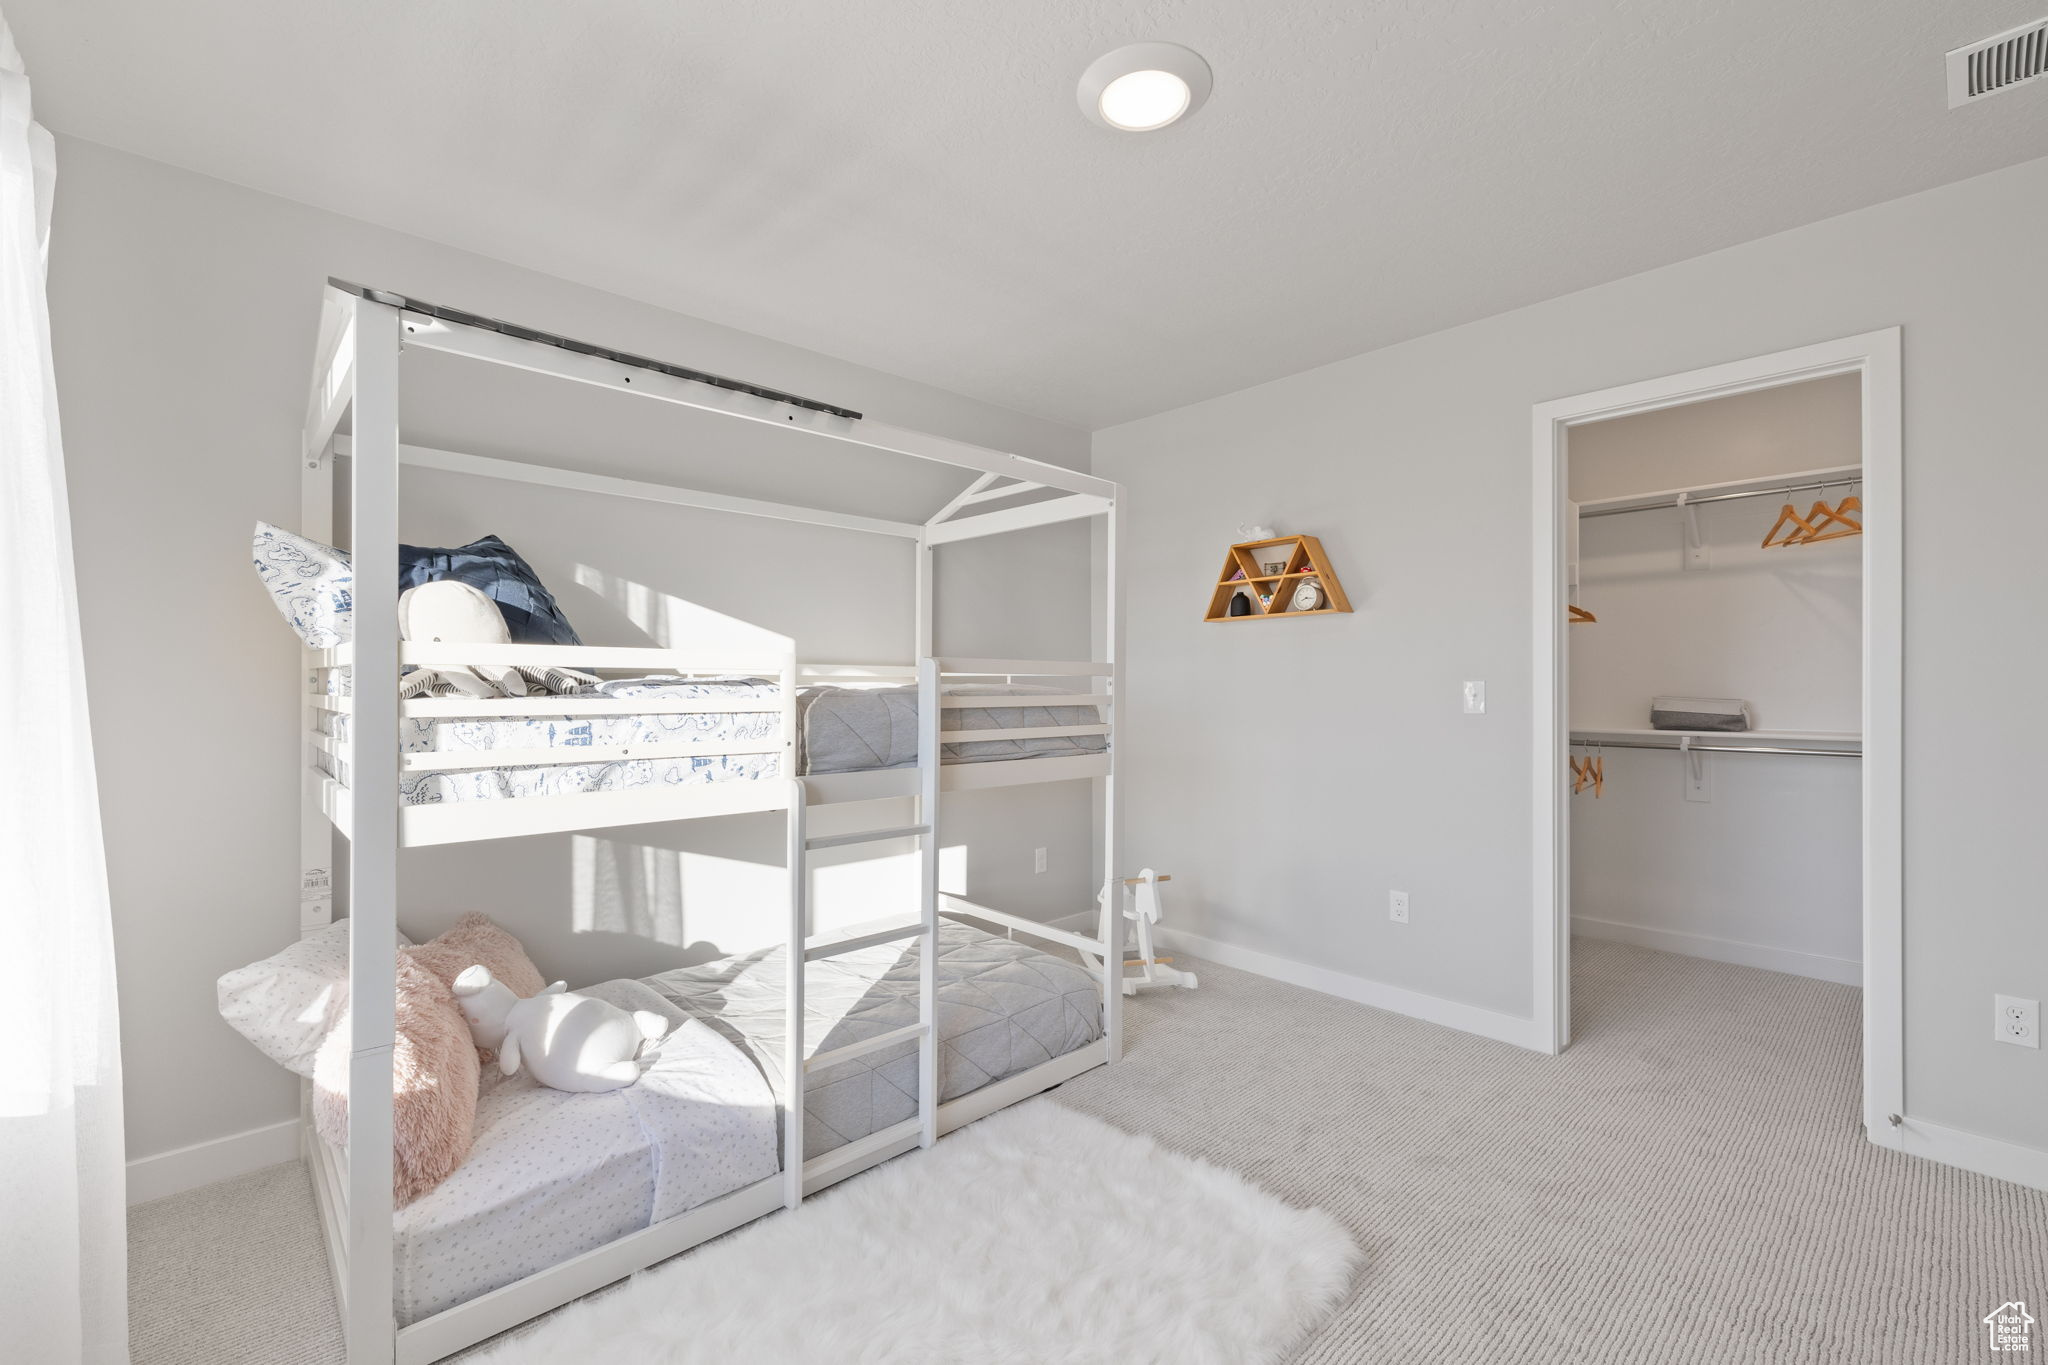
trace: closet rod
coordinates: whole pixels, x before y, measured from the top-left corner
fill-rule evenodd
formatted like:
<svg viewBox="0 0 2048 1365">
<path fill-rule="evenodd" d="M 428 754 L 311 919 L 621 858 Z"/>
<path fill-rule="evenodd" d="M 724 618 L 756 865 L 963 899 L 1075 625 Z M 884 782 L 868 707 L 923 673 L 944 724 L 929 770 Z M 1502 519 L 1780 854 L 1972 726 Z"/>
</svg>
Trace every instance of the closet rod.
<svg viewBox="0 0 2048 1365">
<path fill-rule="evenodd" d="M 1686 498 L 1684 505 L 1690 507 L 1730 500 L 1784 496 L 1796 492 L 1807 492 L 1854 485 L 1861 482 L 1860 475 L 1790 484 L 1780 484 L 1760 489 Z M 1580 510 L 1579 517 L 1585 518 L 1673 508 L 1680 505 L 1677 496 L 1621 507 L 1604 507 Z"/>
<path fill-rule="evenodd" d="M 1593 749 L 1616 748 L 1642 749 L 1675 752 L 1706 753 L 1710 752 L 1785 755 L 1862 757 L 1860 748 L 1828 748 L 1692 744 L 1688 749 L 1678 745 L 1638 741 L 1571 740 L 1572 747 Z"/>
</svg>

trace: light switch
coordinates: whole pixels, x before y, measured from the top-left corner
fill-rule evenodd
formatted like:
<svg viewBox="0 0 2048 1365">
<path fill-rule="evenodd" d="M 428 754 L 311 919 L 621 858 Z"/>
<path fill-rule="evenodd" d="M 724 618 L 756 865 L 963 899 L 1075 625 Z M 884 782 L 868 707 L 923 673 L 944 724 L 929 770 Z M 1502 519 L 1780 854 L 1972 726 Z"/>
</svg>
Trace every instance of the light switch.
<svg viewBox="0 0 2048 1365">
<path fill-rule="evenodd" d="M 1486 710 L 1486 684 L 1482 681 L 1466 681 L 1463 685 L 1463 709 L 1465 714 L 1472 715 L 1484 714 Z"/>
</svg>

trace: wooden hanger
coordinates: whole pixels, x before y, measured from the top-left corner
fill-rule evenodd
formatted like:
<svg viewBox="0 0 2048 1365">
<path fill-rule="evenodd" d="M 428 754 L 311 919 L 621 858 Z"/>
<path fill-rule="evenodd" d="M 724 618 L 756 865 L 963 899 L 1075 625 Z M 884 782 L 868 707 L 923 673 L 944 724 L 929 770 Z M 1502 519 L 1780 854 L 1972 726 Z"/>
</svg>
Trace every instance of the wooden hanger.
<svg viewBox="0 0 2048 1365">
<path fill-rule="evenodd" d="M 1799 514 L 1795 506 L 1788 500 L 1783 506 L 1777 520 L 1767 533 L 1762 542 L 1761 548 L 1779 547 L 1803 543 L 1804 539 L 1815 534 L 1815 527 Z M 1795 529 L 1782 540 L 1774 539 L 1787 522 L 1793 523 Z"/>
<path fill-rule="evenodd" d="M 1786 546 L 1810 543 L 1824 520 L 1832 515 L 1832 510 L 1824 497 L 1815 501 L 1800 520 L 1809 528 L 1808 532 L 1793 531 L 1780 544 Z"/>
<path fill-rule="evenodd" d="M 1568 762 L 1574 777 L 1573 793 L 1578 795 L 1590 787 L 1597 799 L 1601 794 L 1604 783 L 1604 759 L 1597 755 L 1578 757 L 1568 755 Z"/>
<path fill-rule="evenodd" d="M 1568 604 L 1568 624 L 1597 623 L 1597 617 L 1585 609 L 1575 604 Z"/>
<path fill-rule="evenodd" d="M 1815 519 L 1808 515 L 1815 529 L 1815 533 L 1804 537 L 1798 543 L 1808 544 L 1863 534 L 1862 522 L 1847 514 L 1862 512 L 1862 505 L 1858 497 L 1852 495 L 1845 498 L 1835 507 L 1830 509 L 1823 508 L 1822 517 Z M 1832 522 L 1846 529 L 1823 532 L 1819 529 Z"/>
</svg>

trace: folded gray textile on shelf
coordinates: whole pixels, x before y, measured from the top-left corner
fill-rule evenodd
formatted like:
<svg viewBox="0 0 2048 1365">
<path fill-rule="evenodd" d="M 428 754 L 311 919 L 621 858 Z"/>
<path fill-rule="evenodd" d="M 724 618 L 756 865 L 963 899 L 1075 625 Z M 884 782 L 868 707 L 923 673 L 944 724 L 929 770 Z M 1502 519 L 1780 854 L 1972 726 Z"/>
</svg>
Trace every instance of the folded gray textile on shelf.
<svg viewBox="0 0 2048 1365">
<path fill-rule="evenodd" d="M 1651 726 L 1660 730 L 1738 732 L 1753 728 L 1752 712 L 1747 702 L 1740 699 L 1664 696 L 1652 698 Z"/>
</svg>

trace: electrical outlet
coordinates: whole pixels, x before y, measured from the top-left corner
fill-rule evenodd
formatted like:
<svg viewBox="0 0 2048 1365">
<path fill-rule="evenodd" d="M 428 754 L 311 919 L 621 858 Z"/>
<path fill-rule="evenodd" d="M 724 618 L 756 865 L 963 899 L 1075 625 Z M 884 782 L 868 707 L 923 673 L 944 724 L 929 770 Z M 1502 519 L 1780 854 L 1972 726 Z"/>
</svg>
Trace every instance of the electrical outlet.
<svg viewBox="0 0 2048 1365">
<path fill-rule="evenodd" d="M 1486 684 L 1482 681 L 1466 681 L 1463 685 L 1463 710 L 1465 714 L 1472 715 L 1484 714 L 1486 710 Z"/>
<path fill-rule="evenodd" d="M 1035 848 L 1034 857 L 1034 872 L 1041 874 L 1046 872 L 1048 866 L 1047 849 L 1043 847 Z"/>
<path fill-rule="evenodd" d="M 1408 892 L 1392 889 L 1389 893 L 1389 917 L 1392 922 L 1408 924 L 1410 916 Z"/>
<path fill-rule="evenodd" d="M 1997 994 L 1995 998 L 1995 1037 L 1997 1041 L 2023 1047 L 2039 1049 L 2039 1001 Z"/>
</svg>

